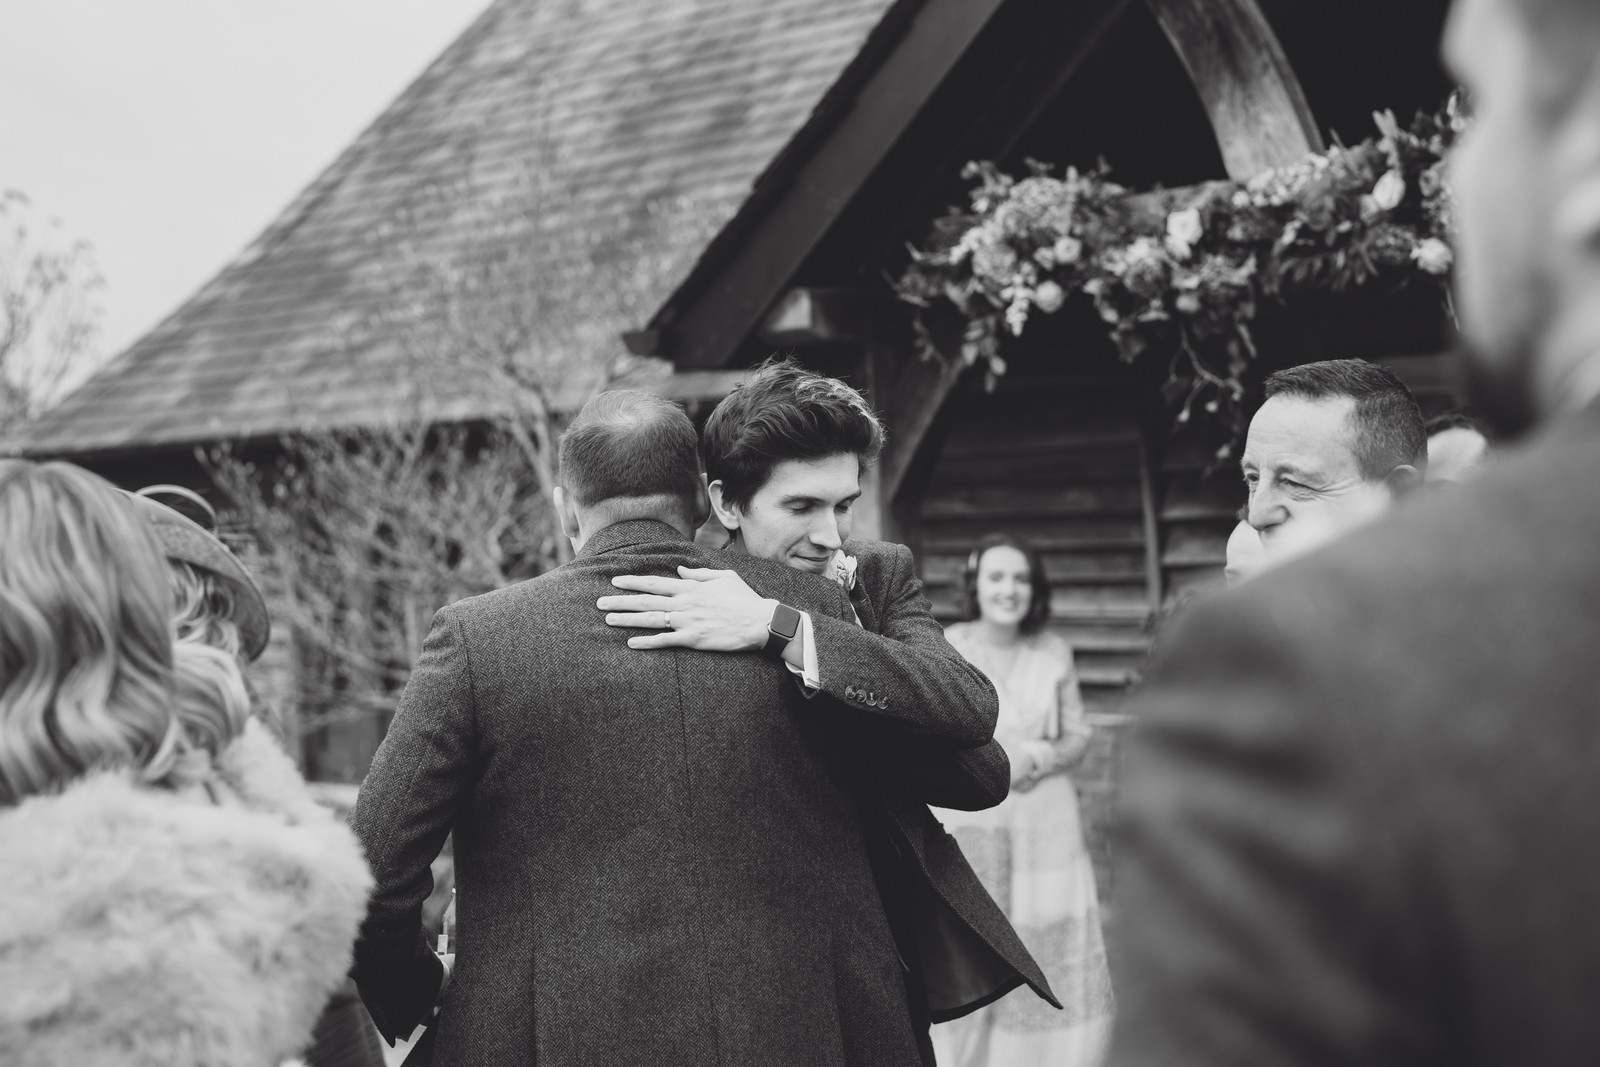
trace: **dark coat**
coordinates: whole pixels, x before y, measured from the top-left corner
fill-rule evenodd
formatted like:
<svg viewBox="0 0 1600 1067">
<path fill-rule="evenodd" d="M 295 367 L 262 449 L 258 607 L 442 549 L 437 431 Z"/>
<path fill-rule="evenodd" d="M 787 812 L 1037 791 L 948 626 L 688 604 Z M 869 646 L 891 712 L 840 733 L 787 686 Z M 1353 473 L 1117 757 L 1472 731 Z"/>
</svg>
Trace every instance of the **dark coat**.
<svg viewBox="0 0 1600 1067">
<path fill-rule="evenodd" d="M 1442 1064 L 1587 1066 L 1600 1062 L 1600 695 L 1600 409 L 1571 415 L 1464 486 L 1437 489 L 1373 527 L 1201 608 L 1175 632 L 1136 711 L 1141 720 L 1129 758 L 1113 959 L 1120 1008 L 1110 1061 L 1115 1067 Z"/>
<path fill-rule="evenodd" d="M 899 961 L 872 879 L 856 797 L 826 759 L 816 708 L 783 667 L 758 653 L 635 652 L 594 606 L 615 574 L 673 573 L 676 566 L 735 566 L 756 589 L 822 615 L 846 610 L 837 586 L 765 561 L 712 556 L 658 523 L 630 521 L 597 532 L 575 562 L 533 580 L 440 611 L 351 817 L 379 881 L 356 953 L 355 978 L 380 1030 L 391 1037 L 409 1032 L 433 1002 L 441 971 L 420 928 L 420 908 L 430 889 L 429 863 L 453 826 L 459 892 L 456 970 L 438 1029 L 436 1062 L 443 1064 L 861 1065 L 894 1067 L 919 1063 Z M 928 686 L 897 668 L 857 662 L 855 680 L 905 698 L 889 710 L 913 723 Z M 993 731 L 980 707 L 952 730 Z"/>
<path fill-rule="evenodd" d="M 993 807 L 1009 792 L 1009 764 L 1002 747 L 991 738 L 982 747 L 958 748 L 940 740 L 918 742 L 881 730 L 867 716 L 848 716 L 835 729 L 849 749 L 840 755 L 861 790 L 875 866 L 902 956 L 914 967 L 929 1019 L 938 1022 L 966 1015 L 1024 984 L 1052 1005 L 1060 1006 L 1035 960 L 928 805 L 968 810 Z M 938 694 L 953 705 L 989 705 L 995 700 L 992 683 L 949 644 L 922 591 L 911 552 L 901 545 L 853 540 L 844 549 L 857 560 L 857 579 L 851 598 L 862 626 L 825 617 L 814 621 L 823 692 L 864 713 L 883 698 L 879 690 L 860 688 L 858 662 L 901 663 L 907 675 L 940 682 Z"/>
</svg>

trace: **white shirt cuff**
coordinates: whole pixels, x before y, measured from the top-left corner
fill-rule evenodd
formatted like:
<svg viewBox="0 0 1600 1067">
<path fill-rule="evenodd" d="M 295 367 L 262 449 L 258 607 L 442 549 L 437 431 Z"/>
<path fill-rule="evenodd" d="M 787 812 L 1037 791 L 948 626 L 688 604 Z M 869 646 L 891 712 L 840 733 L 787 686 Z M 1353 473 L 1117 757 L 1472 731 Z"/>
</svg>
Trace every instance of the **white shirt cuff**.
<svg viewBox="0 0 1600 1067">
<path fill-rule="evenodd" d="M 820 675 L 810 613 L 800 612 L 800 625 L 794 640 L 800 644 L 802 667 L 797 667 L 785 660 L 784 664 L 799 680 L 809 693 L 820 690 Z"/>
</svg>

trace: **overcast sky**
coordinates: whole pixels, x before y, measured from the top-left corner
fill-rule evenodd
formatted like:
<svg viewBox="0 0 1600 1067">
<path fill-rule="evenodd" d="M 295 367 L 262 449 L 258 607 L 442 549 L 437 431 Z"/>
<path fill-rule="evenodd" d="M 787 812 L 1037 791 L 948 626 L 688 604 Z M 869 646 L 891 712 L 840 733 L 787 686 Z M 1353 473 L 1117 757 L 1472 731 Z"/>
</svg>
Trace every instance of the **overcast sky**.
<svg viewBox="0 0 1600 1067">
<path fill-rule="evenodd" d="M 58 218 L 68 235 L 90 241 L 106 284 L 101 348 L 115 354 L 165 317 L 249 242 L 479 14 L 489 0 L 0 0 L 0 188 L 24 191 L 44 218 Z"/>
</svg>

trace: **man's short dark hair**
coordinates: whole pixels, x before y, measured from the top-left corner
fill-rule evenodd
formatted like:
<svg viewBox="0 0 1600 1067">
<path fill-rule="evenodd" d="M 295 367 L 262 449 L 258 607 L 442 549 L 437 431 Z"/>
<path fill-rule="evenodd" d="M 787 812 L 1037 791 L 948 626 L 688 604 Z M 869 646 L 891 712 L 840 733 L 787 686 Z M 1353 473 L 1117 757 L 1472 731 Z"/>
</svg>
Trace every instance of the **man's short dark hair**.
<svg viewBox="0 0 1600 1067">
<path fill-rule="evenodd" d="M 1425 472 L 1427 461 L 1427 437 L 1420 409 L 1411 391 L 1389 370 L 1357 358 L 1310 363 L 1275 372 L 1266 379 L 1266 399 L 1281 395 L 1312 400 L 1349 398 L 1355 402 L 1349 422 L 1354 438 L 1354 452 L 1362 477 L 1370 481 L 1384 480 L 1397 466 L 1408 465 Z"/>
<path fill-rule="evenodd" d="M 768 481 L 775 466 L 784 461 L 819 459 L 842 454 L 856 454 L 864 470 L 882 451 L 884 428 L 861 394 L 840 380 L 812 373 L 789 360 L 769 360 L 738 386 L 712 412 L 701 435 L 700 450 L 708 481 L 722 481 L 723 500 L 730 506 L 746 509 L 755 493 Z"/>
<path fill-rule="evenodd" d="M 635 390 L 615 390 L 599 394 L 586 403 L 560 438 L 559 457 L 561 483 L 579 505 L 592 506 L 611 499 L 668 496 L 694 498 L 700 491 L 695 430 L 682 408 L 661 397 Z"/>
</svg>

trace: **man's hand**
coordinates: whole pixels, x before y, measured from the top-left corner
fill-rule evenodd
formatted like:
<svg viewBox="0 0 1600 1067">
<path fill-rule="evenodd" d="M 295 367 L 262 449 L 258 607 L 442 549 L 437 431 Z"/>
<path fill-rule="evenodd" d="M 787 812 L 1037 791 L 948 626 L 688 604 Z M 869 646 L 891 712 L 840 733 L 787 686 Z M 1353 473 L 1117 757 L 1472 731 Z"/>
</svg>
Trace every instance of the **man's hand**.
<svg viewBox="0 0 1600 1067">
<path fill-rule="evenodd" d="M 607 613 L 605 621 L 611 626 L 665 631 L 629 639 L 628 644 L 633 649 L 684 647 L 714 651 L 740 651 L 764 649 L 768 636 L 768 625 L 778 601 L 761 598 L 734 570 L 678 567 L 679 578 L 631 575 L 614 577 L 611 584 L 634 594 L 599 597 L 597 607 Z"/>
</svg>

